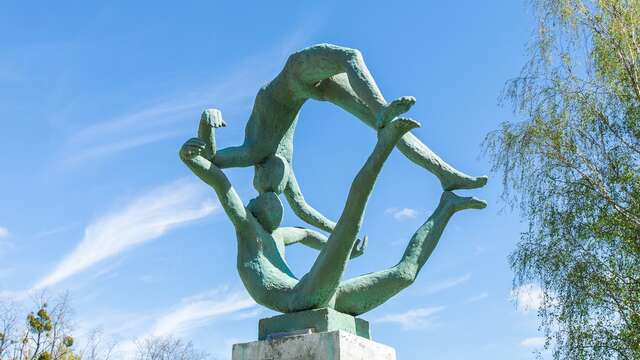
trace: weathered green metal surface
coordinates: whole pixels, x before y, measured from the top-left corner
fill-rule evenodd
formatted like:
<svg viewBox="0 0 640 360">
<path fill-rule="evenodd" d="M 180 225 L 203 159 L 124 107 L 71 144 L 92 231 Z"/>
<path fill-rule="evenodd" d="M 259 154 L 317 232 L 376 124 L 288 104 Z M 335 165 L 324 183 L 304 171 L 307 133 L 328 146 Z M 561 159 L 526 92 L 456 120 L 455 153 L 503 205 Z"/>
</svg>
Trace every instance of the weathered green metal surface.
<svg viewBox="0 0 640 360">
<path fill-rule="evenodd" d="M 367 321 L 347 314 L 341 313 L 330 308 L 323 308 L 311 310 L 284 314 L 259 320 L 259 340 L 264 340 L 275 334 L 278 335 L 309 329 L 313 332 L 326 332 L 342 330 L 371 340 L 369 325 Z"/>
<path fill-rule="evenodd" d="M 469 197 L 460 197 L 449 191 L 443 192 L 437 209 L 414 234 L 398 264 L 390 268 L 341 282 L 341 278 L 350 259 L 363 254 L 367 240 L 358 238 L 366 205 L 380 171 L 392 150 L 396 147 L 412 160 L 438 176 L 445 189 L 472 188 L 485 185 L 486 177 L 468 177 L 447 165 L 408 132 L 420 125 L 416 121 L 398 116 L 412 108 L 415 98 L 402 97 L 387 104 L 357 50 L 322 44 L 302 50 L 290 56 L 280 74 L 258 92 L 242 146 L 216 150 L 215 129 L 225 126 L 220 110 L 209 109 L 202 114 L 197 137 L 187 141 L 180 150 L 180 157 L 193 172 L 214 189 L 222 206 L 236 229 L 238 247 L 237 268 L 245 287 L 256 302 L 276 311 L 287 313 L 326 308 L 353 315 L 362 314 L 380 305 L 412 283 L 436 246 L 447 223 L 454 213 L 467 209 L 480 209 L 487 206 L 482 200 Z M 330 221 L 305 202 L 292 169 L 292 142 L 298 111 L 309 98 L 330 101 L 347 110 L 376 129 L 378 140 L 369 157 L 353 181 L 343 210 L 337 223 Z M 234 166 L 255 166 L 254 186 L 260 194 L 245 206 L 221 169 Z M 300 243 L 319 250 L 319 255 L 310 270 L 300 278 L 295 276 L 285 261 L 285 246 Z M 279 197 L 283 192 L 295 213 L 306 222 L 328 232 L 328 237 L 310 229 L 280 227 L 283 207 Z"/>
</svg>

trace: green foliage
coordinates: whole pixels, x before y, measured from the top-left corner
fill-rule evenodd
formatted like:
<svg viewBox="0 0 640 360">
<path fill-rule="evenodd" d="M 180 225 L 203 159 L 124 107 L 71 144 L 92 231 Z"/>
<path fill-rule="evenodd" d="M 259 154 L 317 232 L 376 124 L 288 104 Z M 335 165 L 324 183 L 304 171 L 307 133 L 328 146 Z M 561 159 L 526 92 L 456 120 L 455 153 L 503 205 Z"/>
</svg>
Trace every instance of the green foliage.
<svg viewBox="0 0 640 360">
<path fill-rule="evenodd" d="M 537 36 L 530 49 L 530 60 L 519 77 L 509 82 L 504 95 L 526 119 L 519 123 L 507 123 L 487 137 L 486 145 L 493 159 L 495 170 L 502 171 L 506 198 L 514 204 L 519 204 L 530 225 L 509 260 L 516 273 L 516 286 L 532 281 L 540 283 L 547 295 L 539 314 L 556 359 L 640 359 L 640 0 L 532 0 L 539 20 Z"/>
<path fill-rule="evenodd" d="M 69 319 L 71 311 L 67 294 L 56 298 L 48 306 L 44 299 L 45 295 L 43 293 L 36 307 L 36 312 L 30 312 L 25 316 L 19 315 L 23 309 L 12 303 L 8 303 L 0 300 L 0 360 L 108 360 L 117 356 L 114 352 L 116 343 L 105 338 L 103 333 L 99 330 L 92 331 L 77 344 L 72 334 Z M 156 338 L 152 337 L 136 342 L 137 352 L 133 355 L 135 359 L 148 360 L 202 360 L 209 359 L 208 355 L 194 348 L 191 343 L 172 338 Z"/>
<path fill-rule="evenodd" d="M 72 347 L 74 343 L 74 341 L 73 337 L 69 336 L 65 336 L 63 339 L 63 345 L 68 348 Z"/>
<path fill-rule="evenodd" d="M 47 304 L 43 304 L 43 305 L 38 311 L 35 315 L 32 311 L 27 317 L 27 321 L 30 331 L 36 334 L 44 332 L 48 332 L 52 330 L 53 326 L 51 319 L 46 309 Z"/>
<path fill-rule="evenodd" d="M 41 301 L 36 312 L 29 312 L 25 317 L 24 327 L 18 325 L 17 307 L 0 303 L 0 327 L 3 331 L 0 340 L 0 360 L 81 360 L 80 356 L 72 351 L 74 340 L 70 335 L 70 329 L 66 319 L 70 311 L 66 295 L 56 299 L 51 308 L 45 301 Z"/>
</svg>

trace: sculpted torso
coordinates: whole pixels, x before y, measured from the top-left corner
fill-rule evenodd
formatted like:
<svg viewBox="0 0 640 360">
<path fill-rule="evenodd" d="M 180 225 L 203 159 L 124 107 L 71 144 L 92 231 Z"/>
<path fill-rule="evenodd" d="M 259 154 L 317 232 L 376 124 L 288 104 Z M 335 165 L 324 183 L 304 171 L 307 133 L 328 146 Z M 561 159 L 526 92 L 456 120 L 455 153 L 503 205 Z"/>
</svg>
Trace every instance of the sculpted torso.
<svg viewBox="0 0 640 360">
<path fill-rule="evenodd" d="M 447 190 L 442 194 L 438 208 L 414 234 L 398 264 L 391 268 L 340 282 L 349 259 L 362 255 L 367 241 L 366 236 L 362 241 L 357 238 L 366 204 L 376 179 L 391 151 L 396 147 L 410 159 L 438 176 L 445 190 L 483 186 L 487 178 L 468 176 L 450 167 L 411 134 L 410 130 L 420 126 L 416 121 L 397 116 L 409 110 L 415 102 L 415 98 L 403 97 L 387 104 L 357 50 L 324 44 L 304 49 L 292 55 L 278 76 L 258 92 L 251 116 L 245 130 L 245 140 L 241 146 L 216 150 L 215 129 L 226 125 L 219 110 L 210 109 L 203 112 L 197 137 L 186 141 L 180 152 L 181 158 L 193 172 L 216 191 L 221 204 L 235 227 L 238 247 L 237 269 L 245 286 L 256 302 L 279 312 L 291 312 L 330 306 L 341 312 L 357 315 L 375 308 L 412 283 L 436 246 L 448 221 L 453 214 L 464 209 L 483 208 L 485 203 L 475 198 L 462 198 Z M 300 190 L 292 168 L 293 138 L 299 109 L 310 98 L 334 103 L 348 111 L 377 131 L 378 141 L 369 158 L 355 177 L 343 210 L 337 223 L 332 222 L 307 204 Z M 254 186 L 259 194 L 245 206 L 221 169 L 234 166 L 255 166 Z M 301 279 L 295 276 L 285 261 L 285 247 L 297 243 L 317 249 L 319 254 L 311 269 Z M 278 196 L 283 193 L 296 214 L 306 222 L 328 232 L 328 237 L 311 229 L 280 227 L 284 207 Z"/>
</svg>

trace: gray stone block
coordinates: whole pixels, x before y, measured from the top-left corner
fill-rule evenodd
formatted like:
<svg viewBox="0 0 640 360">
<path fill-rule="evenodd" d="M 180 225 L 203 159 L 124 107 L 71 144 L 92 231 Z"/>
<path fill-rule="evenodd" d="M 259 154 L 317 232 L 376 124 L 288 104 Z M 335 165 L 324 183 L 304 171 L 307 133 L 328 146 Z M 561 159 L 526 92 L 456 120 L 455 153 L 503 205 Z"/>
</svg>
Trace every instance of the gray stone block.
<svg viewBox="0 0 640 360">
<path fill-rule="evenodd" d="M 282 337 L 271 340 L 265 340 L 233 345 L 232 360 L 396 360 L 395 350 L 390 347 L 344 331 L 334 331 Z"/>
</svg>

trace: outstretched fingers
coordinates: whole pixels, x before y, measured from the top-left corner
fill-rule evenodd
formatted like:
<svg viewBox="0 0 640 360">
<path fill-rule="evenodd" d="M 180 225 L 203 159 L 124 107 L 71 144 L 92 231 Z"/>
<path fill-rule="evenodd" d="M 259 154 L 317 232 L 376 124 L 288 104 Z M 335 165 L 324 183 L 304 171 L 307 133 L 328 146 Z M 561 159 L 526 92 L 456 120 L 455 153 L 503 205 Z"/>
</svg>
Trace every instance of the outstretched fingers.
<svg viewBox="0 0 640 360">
<path fill-rule="evenodd" d="M 368 245 L 368 237 L 366 234 L 362 240 L 358 239 L 356 241 L 353 246 L 350 258 L 352 259 L 360 256 L 363 255 Z"/>
</svg>

